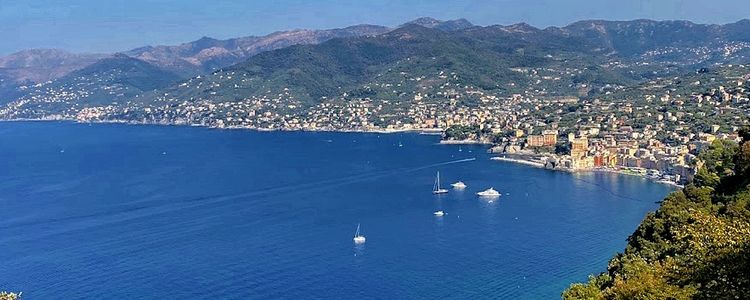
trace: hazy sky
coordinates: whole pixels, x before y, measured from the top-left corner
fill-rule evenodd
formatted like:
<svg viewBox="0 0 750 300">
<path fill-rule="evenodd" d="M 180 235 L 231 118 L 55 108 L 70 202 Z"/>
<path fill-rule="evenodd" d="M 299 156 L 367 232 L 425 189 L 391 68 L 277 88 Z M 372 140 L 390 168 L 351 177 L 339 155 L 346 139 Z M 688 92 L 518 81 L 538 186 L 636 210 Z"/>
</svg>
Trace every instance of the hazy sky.
<svg viewBox="0 0 750 300">
<path fill-rule="evenodd" d="M 296 28 L 332 28 L 364 23 L 394 26 L 421 16 L 429 16 L 441 19 L 466 18 L 477 25 L 506 24 L 526 22 L 538 27 L 559 26 L 583 19 L 600 19 L 623 20 L 643 18 L 658 19 L 683 19 L 701 23 L 727 23 L 750 17 L 750 1 L 744 0 L 487 0 L 365 0 L 261 0 L 229 1 L 213 0 L 11 0 L 0 0 L 0 56 L 26 48 L 60 48 L 77 52 L 113 52 L 151 44 L 177 44 L 205 36 L 224 38 L 251 35 L 262 35 L 275 31 Z"/>
</svg>

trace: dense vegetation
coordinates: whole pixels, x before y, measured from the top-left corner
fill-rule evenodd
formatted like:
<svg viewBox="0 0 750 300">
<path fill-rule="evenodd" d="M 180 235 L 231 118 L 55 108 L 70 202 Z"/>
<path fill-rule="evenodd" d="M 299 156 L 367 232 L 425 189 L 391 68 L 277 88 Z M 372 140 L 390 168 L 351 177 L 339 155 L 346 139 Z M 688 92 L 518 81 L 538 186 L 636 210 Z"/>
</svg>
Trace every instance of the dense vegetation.
<svg viewBox="0 0 750 300">
<path fill-rule="evenodd" d="M 433 96 L 437 91 L 429 87 L 444 87 L 440 76 L 450 76 L 456 86 L 477 88 L 488 92 L 506 95 L 534 90 L 543 96 L 582 95 L 635 84 L 643 80 L 683 73 L 697 64 L 703 65 L 710 61 L 732 62 L 735 56 L 745 58 L 743 53 L 736 53 L 732 58 L 707 56 L 694 57 L 692 47 L 702 47 L 712 53 L 726 42 L 744 42 L 746 37 L 732 28 L 745 28 L 745 23 L 740 22 L 733 26 L 715 27 L 682 22 L 641 21 L 626 22 L 584 21 L 561 28 L 540 29 L 524 24 L 506 26 L 468 27 L 453 31 L 446 31 L 409 24 L 382 35 L 330 40 L 318 45 L 298 45 L 259 54 L 242 63 L 191 80 L 186 84 L 175 86 L 141 97 L 140 102 L 160 98 L 179 100 L 208 100 L 214 102 L 233 101 L 256 97 L 272 97 L 282 94 L 305 105 L 315 104 L 325 98 L 365 98 L 410 101 L 415 90 Z M 664 52 L 671 47 L 678 47 L 680 53 L 665 57 L 655 54 L 645 55 L 651 51 Z"/>
<path fill-rule="evenodd" d="M 425 96 L 426 101 L 445 101 L 458 90 L 478 90 L 503 97 L 518 93 L 540 98 L 560 96 L 593 97 L 608 96 L 642 99 L 641 89 L 626 89 L 648 80 L 667 80 L 690 70 L 722 64 L 746 62 L 750 54 L 749 20 L 719 26 L 685 22 L 637 20 L 624 22 L 580 21 L 565 27 L 540 29 L 524 24 L 480 27 L 461 20 L 441 23 L 424 18 L 390 31 L 379 27 L 355 27 L 352 32 L 316 45 L 296 45 L 259 53 L 242 62 L 186 80 L 168 70 L 181 69 L 185 62 L 176 65 L 165 62 L 155 65 L 121 55 L 116 55 L 49 83 L 26 87 L 23 91 L 0 81 L 0 103 L 13 101 L 21 97 L 35 100 L 27 105 L 48 115 L 84 107 L 131 102 L 148 105 L 172 105 L 176 102 L 208 101 L 216 103 L 242 101 L 248 99 L 284 102 L 280 106 L 301 109 L 332 99 L 347 101 L 364 98 L 390 101 L 388 108 L 413 100 L 416 91 Z M 233 48 L 239 44 L 206 38 L 172 49 L 183 54 L 200 56 L 200 49 L 213 45 Z M 172 57 L 164 47 L 144 47 L 127 53 L 140 57 L 145 52 Z M 470 96 L 459 99 L 457 105 L 476 106 L 478 102 Z M 235 52 L 214 56 L 218 61 L 238 59 Z M 195 71 L 183 70 L 176 74 L 191 74 Z M 361 31 L 381 34 L 356 34 Z M 707 121 L 700 126 L 710 126 Z"/>
<path fill-rule="evenodd" d="M 16 300 L 20 299 L 20 294 L 13 293 L 2 291 L 0 291 L 0 300 Z"/>
<path fill-rule="evenodd" d="M 428 28 L 418 21 L 380 35 L 338 38 L 316 45 L 298 45 L 261 53 L 245 61 L 158 91 L 146 94 L 134 100 L 148 102 L 163 98 L 179 101 L 204 100 L 215 102 L 236 101 L 253 97 L 272 98 L 282 94 L 296 104 L 313 105 L 325 98 L 364 98 L 410 101 L 414 90 L 433 95 L 443 83 L 439 76 L 452 75 L 454 84 L 477 88 L 488 92 L 506 95 L 536 90 L 543 96 L 577 95 L 618 86 L 630 86 L 645 79 L 681 74 L 697 65 L 707 65 L 714 62 L 729 63 L 746 59 L 745 49 L 726 57 L 723 50 L 726 43 L 737 43 L 750 41 L 744 30 L 750 27 L 750 23 L 743 21 L 722 26 L 702 25 L 685 22 L 664 22 L 644 20 L 623 22 L 583 21 L 560 28 L 539 29 L 522 23 L 508 26 L 471 26 L 462 22 L 446 23 L 450 28 Z M 364 87 L 370 92 L 366 95 L 356 93 Z M 540 80 L 532 75 L 558 79 Z M 697 49 L 710 54 L 696 56 Z"/>
<path fill-rule="evenodd" d="M 450 140 L 465 140 L 471 138 L 475 138 L 479 135 L 481 131 L 478 125 L 453 125 L 445 130 L 444 134 L 444 138 Z"/>
<path fill-rule="evenodd" d="M 587 283 L 574 284 L 562 294 L 564 299 L 744 299 L 750 295 L 750 128 L 740 132 L 743 140 L 739 145 L 729 142 L 716 142 L 700 155 L 706 164 L 697 175 L 694 183 L 667 196 L 657 211 L 648 215 L 633 234 L 629 237 L 626 249 L 611 260 L 607 272 L 591 277 Z"/>
<path fill-rule="evenodd" d="M 479 27 L 457 32 L 448 32 L 411 24 L 378 36 L 336 39 L 317 45 L 298 45 L 259 54 L 244 62 L 192 80 L 188 86 L 174 86 L 153 95 L 158 97 L 164 94 L 180 99 L 209 99 L 217 102 L 264 96 L 270 91 L 274 94 L 288 90 L 293 97 L 309 104 L 316 104 L 322 97 L 353 96 L 363 96 L 356 92 L 365 85 L 369 86 L 368 98 L 398 99 L 403 92 L 418 90 L 417 85 L 427 85 L 438 80 L 441 71 L 455 73 L 459 86 L 475 86 L 488 91 L 500 90 L 510 92 L 519 92 L 528 87 L 525 77 L 510 68 L 521 67 L 566 67 L 583 69 L 601 64 L 606 58 L 600 53 L 590 51 L 584 40 L 557 34 L 541 34 L 526 36 L 515 34 L 493 27 Z M 567 79 L 563 84 L 551 90 L 572 93 L 571 82 Z M 623 71 L 613 75 L 615 84 L 627 82 Z M 406 85 L 399 84 L 405 76 L 412 79 L 421 78 Z M 512 88 L 503 84 L 516 83 Z M 602 78 L 605 71 L 595 77 Z"/>
<path fill-rule="evenodd" d="M 47 103 L 42 107 L 54 113 L 68 108 L 70 104 L 62 102 L 68 101 L 72 103 L 90 105 L 106 105 L 115 102 L 126 102 L 130 100 L 144 92 L 167 87 L 178 82 L 181 78 L 175 74 L 164 70 L 146 62 L 119 54 L 112 57 L 103 59 L 89 66 L 71 73 L 57 80 L 45 85 L 38 86 L 28 92 L 25 98 L 41 100 Z"/>
</svg>

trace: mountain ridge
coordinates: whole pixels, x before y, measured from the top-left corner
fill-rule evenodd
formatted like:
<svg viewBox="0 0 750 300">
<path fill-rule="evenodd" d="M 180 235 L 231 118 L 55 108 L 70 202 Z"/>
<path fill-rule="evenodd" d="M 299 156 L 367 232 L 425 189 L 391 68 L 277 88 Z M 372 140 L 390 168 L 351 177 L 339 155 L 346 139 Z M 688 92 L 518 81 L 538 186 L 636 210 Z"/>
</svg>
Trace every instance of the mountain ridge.
<svg viewBox="0 0 750 300">
<path fill-rule="evenodd" d="M 176 86 L 156 88 L 165 90 L 146 94 L 169 94 L 168 98 L 201 99 L 209 101 L 231 101 L 289 90 L 295 100 L 310 105 L 321 99 L 351 94 L 346 89 L 360 90 L 369 82 L 383 81 L 389 70 L 409 65 L 411 69 L 402 71 L 420 77 L 431 77 L 441 70 L 458 73 L 462 83 L 488 90 L 519 93 L 533 86 L 519 75 L 529 68 L 546 67 L 576 72 L 558 83 L 545 87 L 542 92 L 555 94 L 586 95 L 600 88 L 632 83 L 677 70 L 699 68 L 719 62 L 743 62 L 750 56 L 750 21 L 744 20 L 724 25 L 703 25 L 685 21 L 655 21 L 651 20 L 619 21 L 584 20 L 562 27 L 537 28 L 525 23 L 506 25 L 472 26 L 451 30 L 438 28 L 439 24 L 467 24 L 462 21 L 439 21 L 429 18 L 421 18 L 392 29 L 380 26 L 361 25 L 325 31 L 293 30 L 273 33 L 261 42 L 257 37 L 249 37 L 247 45 L 237 39 L 221 40 L 206 37 L 176 46 L 164 46 L 162 53 L 151 46 L 140 49 L 138 54 L 124 53 L 193 82 L 202 88 L 187 89 Z M 183 65 L 199 65 L 213 63 L 210 71 L 180 71 Z M 6 102 L 19 95 L 0 93 Z M 384 96 L 391 93 L 382 90 L 372 96 Z M 168 64 L 158 62 L 161 54 L 167 58 Z M 145 95 L 138 100 L 160 98 L 152 95 Z M 237 51 L 254 54 L 245 59 Z M 390 80 L 402 80 L 392 73 Z M 245 77 L 242 82 L 232 71 Z M 179 57 L 188 57 L 199 62 L 192 62 Z M 288 46 L 290 39 L 298 42 Z"/>
<path fill-rule="evenodd" d="M 246 36 L 222 40 L 206 37 L 176 45 L 147 45 L 120 52 L 140 59 L 169 70 L 186 75 L 195 75 L 237 63 L 260 52 L 278 49 L 296 44 L 317 44 L 332 38 L 362 36 L 382 34 L 409 24 L 415 24 L 447 31 L 470 30 L 475 27 L 499 27 L 511 32 L 521 33 L 554 32 L 588 38 L 590 42 L 596 42 L 625 55 L 636 55 L 638 51 L 628 48 L 623 40 L 634 34 L 633 30 L 627 31 L 628 26 L 635 27 L 635 31 L 668 27 L 657 32 L 663 40 L 671 42 L 670 47 L 685 41 L 694 46 L 698 42 L 704 43 L 714 39 L 728 39 L 750 42 L 750 19 L 742 19 L 735 22 L 723 24 L 700 24 L 684 20 L 670 20 L 662 21 L 643 19 L 616 21 L 596 19 L 582 20 L 560 27 L 553 26 L 540 28 L 524 23 L 505 25 L 475 26 L 466 19 L 447 20 L 443 21 L 428 17 L 422 17 L 392 28 L 378 25 L 361 24 L 331 29 L 295 29 L 273 32 L 263 36 Z M 73 53 L 58 49 L 26 49 L 4 56 L 0 56 L 0 72 L 10 81 L 21 84 L 28 83 L 38 83 L 58 78 L 74 70 L 79 69 L 98 60 L 113 55 L 108 53 Z M 702 30 L 703 40 L 692 37 L 679 36 L 675 39 L 669 26 L 678 26 L 698 28 Z M 47 62 L 46 64 L 24 65 L 23 62 L 35 62 Z M 665 45 L 654 44 L 652 48 Z"/>
<path fill-rule="evenodd" d="M 179 81 L 182 77 L 141 60 L 133 58 L 123 54 L 116 54 L 110 57 L 102 59 L 90 65 L 72 72 L 46 84 L 38 84 L 21 97 L 19 101 L 43 101 L 47 104 L 34 109 L 41 113 L 53 115 L 71 104 L 83 106 L 108 105 L 120 102 L 125 102 L 137 97 L 144 92 L 166 87 Z"/>
</svg>

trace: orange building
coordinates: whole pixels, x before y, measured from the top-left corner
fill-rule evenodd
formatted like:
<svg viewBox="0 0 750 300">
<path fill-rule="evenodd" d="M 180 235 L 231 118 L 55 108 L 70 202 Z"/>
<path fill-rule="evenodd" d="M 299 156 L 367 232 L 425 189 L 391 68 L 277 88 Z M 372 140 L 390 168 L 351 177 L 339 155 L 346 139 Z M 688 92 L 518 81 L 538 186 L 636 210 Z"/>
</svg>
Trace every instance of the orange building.
<svg viewBox="0 0 750 300">
<path fill-rule="evenodd" d="M 555 131 L 545 131 L 543 134 L 543 142 L 545 146 L 552 146 L 556 145 L 557 141 L 557 132 Z"/>
<path fill-rule="evenodd" d="M 587 138 L 583 137 L 581 138 L 573 139 L 571 142 L 571 157 L 574 159 L 579 159 L 587 155 L 588 149 L 588 142 Z"/>
<path fill-rule="evenodd" d="M 594 157 L 594 167 L 602 167 L 606 165 L 604 161 L 605 159 L 605 157 L 601 155 L 597 155 L 595 156 Z"/>
<path fill-rule="evenodd" d="M 527 140 L 529 148 L 530 147 L 541 147 L 545 145 L 544 140 L 545 142 L 544 136 L 542 135 L 530 135 Z"/>
</svg>

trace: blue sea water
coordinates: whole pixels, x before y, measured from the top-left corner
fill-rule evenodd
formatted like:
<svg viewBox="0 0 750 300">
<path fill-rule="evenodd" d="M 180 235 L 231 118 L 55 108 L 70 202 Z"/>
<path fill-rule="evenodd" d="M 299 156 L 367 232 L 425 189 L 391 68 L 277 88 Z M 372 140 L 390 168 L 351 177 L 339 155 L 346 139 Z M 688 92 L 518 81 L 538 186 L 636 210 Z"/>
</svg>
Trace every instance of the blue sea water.
<svg viewBox="0 0 750 300">
<path fill-rule="evenodd" d="M 654 210 L 671 188 L 634 177 L 603 173 L 569 174 L 490 160 L 483 146 L 439 146 L 438 137 L 414 134 L 387 134 L 260 132 L 181 127 L 33 122 L 0 123 L 0 290 L 22 291 L 26 299 L 190 299 L 208 295 L 213 299 L 321 298 L 358 299 L 442 298 L 455 299 L 556 299 L 571 282 L 585 280 L 588 274 L 604 271 L 608 259 L 623 248 L 627 238 L 648 211 Z M 431 192 L 436 171 L 440 171 L 445 186 L 461 179 L 469 188 L 435 197 Z M 491 202 L 477 198 L 474 193 L 493 186 L 504 194 L 499 200 Z M 359 222 L 368 242 L 359 248 L 351 240 Z M 448 214 L 441 218 L 432 213 L 442 209 Z"/>
</svg>

